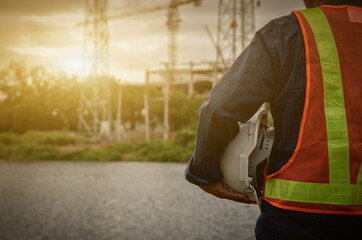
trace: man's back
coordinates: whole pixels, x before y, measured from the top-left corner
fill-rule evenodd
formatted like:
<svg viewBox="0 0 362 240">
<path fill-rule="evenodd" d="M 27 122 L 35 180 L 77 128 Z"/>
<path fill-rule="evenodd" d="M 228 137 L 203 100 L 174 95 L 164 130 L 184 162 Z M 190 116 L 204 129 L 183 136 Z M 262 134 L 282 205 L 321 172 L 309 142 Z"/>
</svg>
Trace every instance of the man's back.
<svg viewBox="0 0 362 240">
<path fill-rule="evenodd" d="M 297 19 L 293 14 L 272 21 L 257 33 L 252 43 L 239 57 L 220 82 L 212 91 L 210 95 L 210 101 L 201 108 L 197 142 L 195 153 L 189 163 L 186 173 L 186 177 L 190 182 L 200 185 L 216 183 L 222 180 L 222 174 L 218 167 L 218 161 L 221 157 L 224 148 L 237 133 L 237 121 L 244 122 L 255 112 L 262 102 L 270 102 L 276 132 L 276 136 L 268 168 L 268 174 L 274 173 L 281 169 L 289 160 L 295 151 L 298 140 L 303 113 L 306 91 L 306 60 L 303 36 Z M 310 229 L 310 237 L 315 236 L 320 233 L 328 239 L 326 230 L 332 222 L 336 224 L 334 229 L 338 232 L 339 227 L 357 226 L 356 222 L 361 221 L 361 216 L 352 217 L 348 216 L 330 215 L 296 212 L 277 208 L 263 201 L 262 206 L 263 211 L 259 219 L 256 234 L 261 239 L 273 239 L 273 232 L 284 225 L 290 227 L 290 231 L 297 233 L 305 228 Z M 347 1 L 333 1 L 337 4 L 345 4 Z M 349 1 L 353 5 L 362 4 L 355 1 Z M 279 235 L 274 235 L 275 239 L 281 239 Z"/>
</svg>

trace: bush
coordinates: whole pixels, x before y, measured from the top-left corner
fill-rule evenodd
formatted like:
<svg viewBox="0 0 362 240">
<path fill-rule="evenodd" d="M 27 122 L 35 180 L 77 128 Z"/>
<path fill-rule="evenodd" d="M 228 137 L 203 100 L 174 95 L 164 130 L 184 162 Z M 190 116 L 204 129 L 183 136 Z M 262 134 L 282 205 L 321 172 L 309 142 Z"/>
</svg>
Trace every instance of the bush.
<svg viewBox="0 0 362 240">
<path fill-rule="evenodd" d="M 0 133 L 0 143 L 6 145 L 12 145 L 20 143 L 20 139 L 19 135 L 18 135 L 14 133 L 10 133 L 4 132 L 5 133 Z"/>
<path fill-rule="evenodd" d="M 102 150 L 86 149 L 82 151 L 81 158 L 78 160 L 89 161 L 104 161 L 104 152 Z"/>
<path fill-rule="evenodd" d="M 61 155 L 57 158 L 60 160 L 65 160 L 74 161 L 83 160 L 82 157 L 83 151 L 85 150 L 80 150 L 76 151 L 73 151 L 60 154 Z"/>
<path fill-rule="evenodd" d="M 111 149 L 118 152 L 123 154 L 124 153 L 129 153 L 137 149 L 137 144 L 132 143 L 128 142 L 125 142 L 121 143 L 117 143 L 112 146 Z"/>
<path fill-rule="evenodd" d="M 57 158 L 58 153 L 54 147 L 48 146 L 39 145 L 27 144 L 21 144 L 11 155 L 11 159 L 20 160 L 56 160 Z"/>
<path fill-rule="evenodd" d="M 170 108 L 169 112 L 170 118 L 170 128 L 173 130 L 178 130 L 189 127 L 194 128 L 197 123 L 199 115 L 199 108 L 205 100 L 201 98 L 198 98 L 194 96 L 190 98 L 183 93 L 179 91 L 174 91 L 170 96 Z"/>
<path fill-rule="evenodd" d="M 31 144 L 40 145 L 61 146 L 72 144 L 76 144 L 77 138 L 75 137 L 63 135 L 53 135 L 45 134 L 41 132 L 34 131 L 30 131 L 23 134 L 21 138 L 22 142 Z"/>
<path fill-rule="evenodd" d="M 12 133 L 4 133 L 0 134 L 0 159 L 13 160 L 54 160 L 77 161 L 123 161 L 121 160 L 134 161 L 161 162 L 187 162 L 192 154 L 195 146 L 195 131 L 188 129 L 178 133 L 174 141 L 162 141 L 158 140 L 149 142 L 143 142 L 135 143 L 127 142 L 119 143 L 109 146 L 105 146 L 96 149 L 89 147 L 81 149 L 68 151 L 65 149 L 73 149 L 71 148 L 65 148 L 57 150 L 57 147 L 77 142 L 76 138 L 63 135 L 47 135 L 44 133 L 35 131 L 25 133 L 22 137 Z"/>
<path fill-rule="evenodd" d="M 153 159 L 153 161 L 170 162 L 187 162 L 191 156 L 192 155 L 192 151 L 190 151 L 187 149 L 180 147 L 176 146 L 171 149 L 168 149 L 156 155 L 159 158 L 157 159 Z"/>
<path fill-rule="evenodd" d="M 191 129 L 185 129 L 187 130 L 179 131 L 177 134 L 175 140 L 175 144 L 179 146 L 186 146 L 187 148 L 191 148 L 193 149 L 195 147 L 196 131 Z"/>
<path fill-rule="evenodd" d="M 151 141 L 153 142 L 141 143 L 138 145 L 138 149 L 136 153 L 136 159 L 140 161 L 155 162 L 187 162 L 192 154 L 193 149 L 189 149 L 182 146 L 177 145 L 169 141 Z"/>
<path fill-rule="evenodd" d="M 12 148 L 11 146 L 0 143 L 0 159 L 10 159 L 11 156 L 13 151 L 12 152 Z"/>
</svg>

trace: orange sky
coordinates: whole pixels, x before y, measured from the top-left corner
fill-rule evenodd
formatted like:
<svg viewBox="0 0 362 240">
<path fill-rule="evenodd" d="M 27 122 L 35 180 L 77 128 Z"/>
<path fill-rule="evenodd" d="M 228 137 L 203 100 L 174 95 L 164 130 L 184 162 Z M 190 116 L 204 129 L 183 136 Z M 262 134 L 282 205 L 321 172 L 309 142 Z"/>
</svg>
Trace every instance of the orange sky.
<svg viewBox="0 0 362 240">
<path fill-rule="evenodd" d="M 81 73 L 82 46 L 83 41 L 82 28 L 73 27 L 76 23 L 84 19 L 83 8 L 84 0 L 0 0 L 0 67 L 6 65 L 11 60 L 19 60 L 24 61 L 31 65 L 42 65 L 49 69 L 75 74 Z M 166 10 L 135 16 L 109 22 L 110 43 L 110 72 L 117 77 L 125 81 L 139 82 L 144 81 L 144 75 L 145 69 L 153 69 L 161 66 L 160 62 L 165 62 L 167 58 L 167 43 Z M 208 60 L 214 60 L 216 52 L 204 28 L 206 24 L 216 37 L 217 13 L 218 0 L 203 0 L 202 6 L 195 8 L 192 4 L 178 8 L 182 20 L 178 34 L 178 62 Z M 261 6 L 256 10 L 257 30 L 273 18 L 288 14 L 295 9 L 300 9 L 304 7 L 302 0 L 261 0 Z M 169 0 L 109 0 L 109 14 L 118 13 L 125 11 L 165 4 Z"/>
</svg>

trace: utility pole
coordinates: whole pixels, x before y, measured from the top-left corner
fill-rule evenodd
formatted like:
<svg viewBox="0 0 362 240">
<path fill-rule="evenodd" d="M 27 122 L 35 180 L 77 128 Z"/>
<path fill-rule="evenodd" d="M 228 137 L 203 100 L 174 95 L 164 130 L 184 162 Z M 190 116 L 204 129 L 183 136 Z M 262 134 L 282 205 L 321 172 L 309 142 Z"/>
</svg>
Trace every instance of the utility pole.
<svg viewBox="0 0 362 240">
<path fill-rule="evenodd" d="M 164 119 L 163 124 L 164 122 L 163 133 L 163 138 L 164 140 L 168 140 L 169 136 L 169 128 L 170 130 L 169 123 L 169 101 L 170 85 L 170 81 L 171 83 L 174 79 L 174 69 L 169 69 L 169 67 L 167 63 L 166 65 L 166 70 L 167 74 L 166 81 L 163 87 L 164 97 Z"/>
<path fill-rule="evenodd" d="M 146 142 L 149 142 L 150 138 L 150 128 L 149 111 L 149 72 L 150 71 L 146 70 L 146 76 L 144 92 L 144 97 L 145 115 L 145 138 Z"/>
<path fill-rule="evenodd" d="M 164 91 L 164 127 L 163 136 L 164 140 L 168 140 L 170 127 L 169 124 L 169 104 L 170 82 L 175 81 L 176 73 L 175 74 L 177 63 L 177 41 L 176 37 L 180 22 L 181 21 L 179 16 L 178 7 L 179 6 L 187 4 L 192 3 L 196 6 L 198 6 L 201 4 L 201 0 L 170 0 L 170 3 L 168 7 L 168 18 L 167 22 L 168 32 L 168 64 L 166 64 L 167 76 L 165 84 L 163 89 Z"/>
<path fill-rule="evenodd" d="M 194 90 L 194 82 L 193 69 L 193 65 L 194 65 L 192 61 L 191 61 L 189 65 L 190 77 L 188 85 L 188 98 L 191 98 L 193 96 Z"/>
<path fill-rule="evenodd" d="M 117 109 L 117 113 L 116 128 L 116 133 L 117 141 L 121 141 L 124 140 L 125 135 L 125 131 L 123 127 L 122 120 L 122 109 L 123 91 L 123 86 L 120 82 L 118 89 Z"/>
<path fill-rule="evenodd" d="M 85 0 L 85 18 L 83 26 L 84 36 L 83 48 L 85 59 L 83 66 L 84 85 L 81 91 L 80 100 L 78 133 L 91 137 L 94 143 L 98 142 L 102 139 L 112 142 L 111 127 L 112 120 L 111 107 L 111 102 L 109 68 L 109 52 L 108 15 L 108 0 Z"/>
</svg>

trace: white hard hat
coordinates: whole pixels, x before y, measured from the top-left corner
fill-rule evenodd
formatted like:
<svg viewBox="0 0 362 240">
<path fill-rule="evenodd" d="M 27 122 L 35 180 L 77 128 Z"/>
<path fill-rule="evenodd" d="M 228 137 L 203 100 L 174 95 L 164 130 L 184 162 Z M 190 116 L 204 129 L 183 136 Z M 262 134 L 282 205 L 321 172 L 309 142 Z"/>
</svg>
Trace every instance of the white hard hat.
<svg viewBox="0 0 362 240">
<path fill-rule="evenodd" d="M 220 167 L 223 173 L 225 184 L 233 190 L 248 195 L 249 199 L 259 203 L 262 187 L 263 174 L 256 174 L 266 166 L 266 160 L 270 154 L 274 138 L 274 128 L 268 126 L 268 120 L 265 108 L 260 108 L 254 116 L 245 123 L 239 124 L 240 129 L 238 135 L 234 137 L 226 149 L 220 163 Z"/>
</svg>

